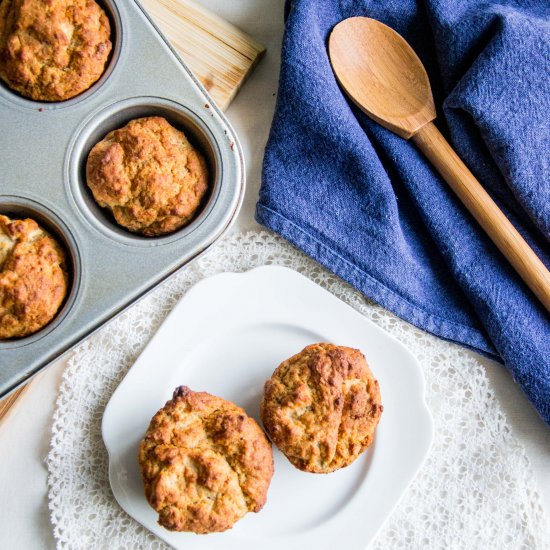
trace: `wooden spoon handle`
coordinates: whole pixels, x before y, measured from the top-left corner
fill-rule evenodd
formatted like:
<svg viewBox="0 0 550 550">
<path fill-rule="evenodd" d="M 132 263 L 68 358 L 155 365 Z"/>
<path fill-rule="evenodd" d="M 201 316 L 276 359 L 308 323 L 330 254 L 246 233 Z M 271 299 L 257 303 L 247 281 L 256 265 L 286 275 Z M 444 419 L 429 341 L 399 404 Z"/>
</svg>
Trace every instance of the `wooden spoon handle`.
<svg viewBox="0 0 550 550">
<path fill-rule="evenodd" d="M 491 198 L 432 122 L 429 122 L 413 135 L 412 139 L 434 166 L 506 258 L 544 306 L 550 313 L 550 273 L 545 266 Z"/>
</svg>

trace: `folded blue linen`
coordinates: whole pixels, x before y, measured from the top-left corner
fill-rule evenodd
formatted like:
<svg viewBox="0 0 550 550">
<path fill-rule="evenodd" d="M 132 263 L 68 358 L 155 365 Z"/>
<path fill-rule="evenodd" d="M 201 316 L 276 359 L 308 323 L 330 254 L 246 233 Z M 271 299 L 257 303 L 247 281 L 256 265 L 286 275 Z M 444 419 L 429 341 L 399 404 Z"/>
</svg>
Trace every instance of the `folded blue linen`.
<svg viewBox="0 0 550 550">
<path fill-rule="evenodd" d="M 279 92 L 270 138 L 265 153 L 263 178 L 256 216 L 259 222 L 277 232 L 372 299 L 404 319 L 436 335 L 464 345 L 504 362 L 544 420 L 550 425 L 550 317 L 412 142 L 405 141 L 367 118 L 346 100 L 332 72 L 326 46 L 331 29 L 345 17 L 366 16 L 385 22 L 406 38 L 418 54 L 429 74 L 438 111 L 438 125 L 459 154 L 546 265 L 550 266 L 550 7 L 548 0 L 495 0 L 487 3 L 474 0 L 296 0 L 288 2 Z"/>
</svg>

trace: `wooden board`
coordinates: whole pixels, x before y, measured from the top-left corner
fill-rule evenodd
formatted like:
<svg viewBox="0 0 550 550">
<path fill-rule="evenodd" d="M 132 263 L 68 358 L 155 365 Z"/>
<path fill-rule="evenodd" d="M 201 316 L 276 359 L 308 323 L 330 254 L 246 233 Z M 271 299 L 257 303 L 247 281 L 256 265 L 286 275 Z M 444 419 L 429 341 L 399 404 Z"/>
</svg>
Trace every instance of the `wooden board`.
<svg viewBox="0 0 550 550">
<path fill-rule="evenodd" d="M 141 5 L 145 8 L 185 62 L 205 87 L 213 99 L 222 110 L 227 108 L 265 51 L 264 47 L 238 28 L 191 0 L 140 0 Z M 0 401 L 0 424 L 23 393 L 26 385 Z"/>
<path fill-rule="evenodd" d="M 188 66 L 205 87 L 213 99 L 223 111 L 227 108 L 265 51 L 264 47 L 238 28 L 191 0 L 140 0 L 140 2 Z"/>
<path fill-rule="evenodd" d="M 15 404 L 23 394 L 30 385 L 30 384 L 25 385 L 11 393 L 8 397 L 0 401 L 0 424 L 5 418 L 6 420 L 8 414 Z"/>
</svg>

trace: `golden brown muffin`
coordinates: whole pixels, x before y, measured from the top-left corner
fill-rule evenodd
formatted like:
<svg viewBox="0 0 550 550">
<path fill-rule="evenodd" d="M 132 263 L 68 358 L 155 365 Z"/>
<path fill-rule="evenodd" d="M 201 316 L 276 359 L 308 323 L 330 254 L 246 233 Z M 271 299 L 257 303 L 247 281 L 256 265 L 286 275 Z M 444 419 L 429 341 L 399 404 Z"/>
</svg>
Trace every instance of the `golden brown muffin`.
<svg viewBox="0 0 550 550">
<path fill-rule="evenodd" d="M 351 464 L 371 443 L 382 411 L 378 382 L 374 378 L 361 351 L 350 348 L 324 343 L 309 346 L 280 365 L 266 383 L 261 408 L 261 417 L 268 434 L 274 443 L 299 470 L 316 473 L 328 473 Z"/>
<path fill-rule="evenodd" d="M 39 330 L 52 320 L 63 302 L 67 292 L 68 277 L 65 268 L 65 253 L 58 243 L 32 219 L 12 220 L 0 214 L 0 339 L 27 336 Z"/>
<path fill-rule="evenodd" d="M 109 20 L 102 8 L 93 0 L 1 0 L 0 5 L 0 77 L 14 90 L 26 97 L 39 101 L 63 101 L 82 93 L 98 80 L 104 71 L 111 51 L 110 30 Z"/>
<path fill-rule="evenodd" d="M 147 117 L 130 121 L 125 127 L 111 132 L 91 149 L 86 166 L 87 183 L 99 205 L 110 209 L 118 223 L 131 231 L 140 233 L 146 236 L 156 236 L 172 232 L 187 224 L 195 215 L 208 188 L 208 169 L 204 159 L 189 142 L 184 134 L 172 126 L 163 117 Z"/>
<path fill-rule="evenodd" d="M 206 393 L 194 392 L 183 386 L 176 389 L 171 400 L 154 416 L 139 449 L 139 461 L 147 500 L 159 514 L 159 524 L 170 530 L 195 532 L 200 534 L 225 531 L 249 511 L 258 512 L 264 505 L 273 471 L 273 461 L 271 445 L 260 426 L 239 407 L 221 398 Z"/>
</svg>

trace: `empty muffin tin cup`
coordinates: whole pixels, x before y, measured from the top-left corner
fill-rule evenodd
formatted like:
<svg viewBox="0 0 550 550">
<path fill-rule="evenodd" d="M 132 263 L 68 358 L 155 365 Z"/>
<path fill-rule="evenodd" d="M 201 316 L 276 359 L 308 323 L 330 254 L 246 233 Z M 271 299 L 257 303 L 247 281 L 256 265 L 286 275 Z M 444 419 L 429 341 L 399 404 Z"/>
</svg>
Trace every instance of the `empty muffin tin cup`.
<svg viewBox="0 0 550 550">
<path fill-rule="evenodd" d="M 0 350 L 25 346 L 37 341 L 53 331 L 66 320 L 76 301 L 81 281 L 81 263 L 77 243 L 71 231 L 60 218 L 49 208 L 33 200 L 27 198 L 16 196 L 0 195 L 0 214 L 5 215 L 13 219 L 20 219 L 31 218 L 55 238 L 63 248 L 66 254 L 66 268 L 68 275 L 68 291 L 63 303 L 54 318 L 40 330 L 28 336 L 17 338 L 0 340 Z"/>
<path fill-rule="evenodd" d="M 122 46 L 122 26 L 120 13 L 113 0 L 95 0 L 104 10 L 109 19 L 111 31 L 110 39 L 112 43 L 112 49 L 104 71 L 100 78 L 86 90 L 74 97 L 63 101 L 38 101 L 27 98 L 10 88 L 8 84 L 0 79 L 0 98 L 3 99 L 20 108 L 33 110 L 42 112 L 49 110 L 72 107 L 76 104 L 81 102 L 93 95 L 100 89 L 109 78 L 118 63 Z"/>
<path fill-rule="evenodd" d="M 150 247 L 171 243 L 185 237 L 198 228 L 213 208 L 220 191 L 221 181 L 221 153 L 218 145 L 206 122 L 196 113 L 183 105 L 167 99 L 154 97 L 137 97 L 121 101 L 104 108 L 90 117 L 79 127 L 69 148 L 67 160 L 68 179 L 70 191 L 76 205 L 88 222 L 105 236 L 124 245 Z M 191 143 L 205 158 L 209 172 L 209 189 L 197 213 L 191 222 L 175 232 L 163 236 L 147 237 L 130 231 L 118 224 L 108 209 L 100 207 L 96 202 L 86 182 L 86 163 L 91 149 L 111 131 L 124 127 L 130 120 L 152 116 L 162 116 L 173 126 L 184 133 Z"/>
</svg>

